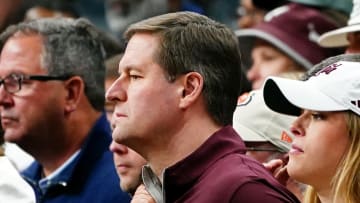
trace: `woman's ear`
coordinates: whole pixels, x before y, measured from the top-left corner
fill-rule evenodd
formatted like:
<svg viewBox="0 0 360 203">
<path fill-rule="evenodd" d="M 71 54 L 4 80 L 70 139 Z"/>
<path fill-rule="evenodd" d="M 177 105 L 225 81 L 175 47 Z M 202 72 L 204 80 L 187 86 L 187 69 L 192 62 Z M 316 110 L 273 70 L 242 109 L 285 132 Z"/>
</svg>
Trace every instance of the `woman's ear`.
<svg viewBox="0 0 360 203">
<path fill-rule="evenodd" d="M 195 72 L 190 72 L 183 76 L 182 81 L 183 85 L 182 96 L 180 103 L 180 108 L 186 108 L 196 101 L 200 96 L 202 92 L 204 84 L 203 77 L 199 73 Z"/>
<path fill-rule="evenodd" d="M 84 83 L 80 76 L 75 76 L 73 77 L 72 77 L 66 81 L 65 82 L 66 95 L 65 102 L 65 112 L 68 113 L 72 112 L 76 110 L 79 103 L 81 99 L 81 95 L 83 94 L 84 90 Z"/>
</svg>

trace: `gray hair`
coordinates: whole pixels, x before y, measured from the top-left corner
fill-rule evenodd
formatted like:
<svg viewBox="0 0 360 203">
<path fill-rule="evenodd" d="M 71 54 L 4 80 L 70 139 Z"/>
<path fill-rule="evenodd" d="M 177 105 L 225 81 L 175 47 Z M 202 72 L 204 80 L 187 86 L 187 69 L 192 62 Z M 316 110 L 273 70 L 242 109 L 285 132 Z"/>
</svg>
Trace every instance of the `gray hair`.
<svg viewBox="0 0 360 203">
<path fill-rule="evenodd" d="M 35 34 L 39 35 L 43 38 L 44 52 L 42 56 L 42 66 L 47 69 L 49 75 L 58 76 L 80 76 L 84 82 L 85 86 L 85 93 L 90 103 L 95 109 L 100 111 L 103 109 L 105 100 L 104 96 L 105 92 L 104 88 L 105 66 L 104 68 L 105 53 L 103 43 L 104 36 L 89 21 L 85 19 L 51 18 L 47 18 L 21 23 L 8 27 L 8 29 L 0 35 L 0 48 L 2 48 L 7 40 L 11 37 L 16 37 L 17 34 L 23 34 L 28 35 Z"/>
</svg>

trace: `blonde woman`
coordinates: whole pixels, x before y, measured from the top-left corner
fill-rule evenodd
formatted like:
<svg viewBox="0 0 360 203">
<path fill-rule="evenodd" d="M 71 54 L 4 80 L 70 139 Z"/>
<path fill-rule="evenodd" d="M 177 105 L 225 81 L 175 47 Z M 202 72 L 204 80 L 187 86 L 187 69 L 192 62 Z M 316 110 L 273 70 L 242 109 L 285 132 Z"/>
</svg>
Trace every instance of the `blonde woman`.
<svg viewBox="0 0 360 203">
<path fill-rule="evenodd" d="M 298 116 L 290 128 L 295 137 L 289 155 L 289 161 L 286 168 L 288 173 L 292 178 L 309 185 L 304 199 L 304 203 L 360 203 L 360 86 L 360 55 L 341 55 L 328 59 L 314 67 L 305 81 L 299 81 L 274 77 L 267 78 L 264 87 L 264 99 L 267 105 L 273 110 L 285 114 Z"/>
</svg>

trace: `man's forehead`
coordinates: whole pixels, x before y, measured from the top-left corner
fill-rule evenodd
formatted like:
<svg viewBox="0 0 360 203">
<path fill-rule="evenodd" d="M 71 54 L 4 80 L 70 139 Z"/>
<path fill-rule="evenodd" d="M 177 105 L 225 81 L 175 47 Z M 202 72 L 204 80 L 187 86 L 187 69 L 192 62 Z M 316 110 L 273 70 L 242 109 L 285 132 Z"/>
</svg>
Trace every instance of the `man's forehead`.
<svg viewBox="0 0 360 203">
<path fill-rule="evenodd" d="M 24 35 L 21 37 L 18 36 L 9 38 L 6 42 L 1 52 L 0 59 L 0 72 L 10 73 L 17 72 L 26 73 L 35 71 L 36 73 L 44 71 L 41 67 L 41 55 L 43 52 L 43 47 L 41 43 L 41 37 L 34 35 Z"/>
<path fill-rule="evenodd" d="M 149 49 L 153 49 L 158 47 L 159 41 L 159 37 L 153 34 L 149 33 L 138 32 L 140 33 L 136 33 L 132 36 L 127 44 L 125 51 L 125 53 L 128 52 L 134 52 L 134 51 L 138 52 L 139 50 L 140 47 L 141 49 L 141 51 L 148 51 Z"/>
<path fill-rule="evenodd" d="M 154 54 L 156 50 L 157 52 L 158 42 L 158 38 L 151 34 L 137 33 L 132 37 L 128 43 L 126 48 L 124 54 L 119 63 L 119 69 L 126 67 L 137 67 L 137 64 L 143 63 L 147 61 L 149 62 L 154 60 Z"/>
<path fill-rule="evenodd" d="M 10 49 L 10 51 L 14 51 L 25 50 L 24 46 L 28 47 L 30 46 L 37 49 L 38 50 L 42 50 L 43 48 L 43 40 L 41 36 L 36 34 L 25 34 L 21 33 L 18 35 L 14 35 L 8 38 L 5 43 L 3 49 L 6 48 Z M 34 51 L 36 50 L 31 50 Z"/>
</svg>

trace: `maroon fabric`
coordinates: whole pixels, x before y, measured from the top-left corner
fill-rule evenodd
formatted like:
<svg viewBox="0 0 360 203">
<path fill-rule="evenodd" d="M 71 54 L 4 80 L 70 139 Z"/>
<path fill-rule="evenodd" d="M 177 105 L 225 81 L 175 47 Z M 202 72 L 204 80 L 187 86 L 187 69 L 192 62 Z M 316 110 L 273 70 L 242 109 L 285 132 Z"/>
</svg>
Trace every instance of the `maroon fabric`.
<svg viewBox="0 0 360 203">
<path fill-rule="evenodd" d="M 238 202 L 257 203 L 261 202 L 272 203 L 288 202 L 299 203 L 295 196 L 273 178 L 273 177 L 261 164 L 245 155 L 245 146 L 240 137 L 231 126 L 227 126 L 215 133 L 201 146 L 194 152 L 183 160 L 172 166 L 166 169 L 164 173 L 163 186 L 165 194 L 165 202 L 192 202 L 201 203 Z"/>
<path fill-rule="evenodd" d="M 331 56 L 338 54 L 340 50 L 336 49 L 323 48 L 316 42 L 319 36 L 324 33 L 339 28 L 336 24 L 318 10 L 301 4 L 292 3 L 287 5 L 288 9 L 287 11 L 277 15 L 275 15 L 267 21 L 261 23 L 254 27 L 254 29 L 268 34 L 279 40 L 313 64 L 317 64 L 322 60 Z M 272 45 L 273 42 L 269 41 Z M 285 52 L 287 50 L 281 50 Z"/>
</svg>

